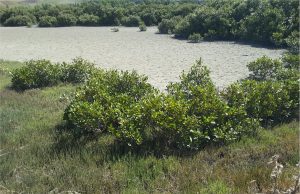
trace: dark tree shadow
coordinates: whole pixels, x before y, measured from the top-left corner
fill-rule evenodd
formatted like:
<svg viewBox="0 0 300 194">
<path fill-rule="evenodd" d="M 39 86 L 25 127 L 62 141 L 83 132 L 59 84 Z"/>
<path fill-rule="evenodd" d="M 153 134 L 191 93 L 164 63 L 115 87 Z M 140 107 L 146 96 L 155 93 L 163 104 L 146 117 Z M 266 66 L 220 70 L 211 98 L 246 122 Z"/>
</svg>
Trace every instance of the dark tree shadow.
<svg viewBox="0 0 300 194">
<path fill-rule="evenodd" d="M 252 41 L 239 40 L 231 38 L 229 39 L 206 39 L 202 41 L 201 42 L 201 43 L 210 42 L 231 42 L 231 44 L 236 45 L 234 44 L 250 46 L 256 48 L 276 49 L 286 49 L 283 47 L 277 47 L 271 44 L 272 43 L 267 43 Z M 189 39 L 183 37 L 172 35 L 169 37 L 175 40 L 181 41 L 185 41 L 187 43 L 193 43 L 187 40 Z M 154 34 L 161 35 L 167 35 L 169 34 L 164 34 L 157 32 Z"/>
</svg>

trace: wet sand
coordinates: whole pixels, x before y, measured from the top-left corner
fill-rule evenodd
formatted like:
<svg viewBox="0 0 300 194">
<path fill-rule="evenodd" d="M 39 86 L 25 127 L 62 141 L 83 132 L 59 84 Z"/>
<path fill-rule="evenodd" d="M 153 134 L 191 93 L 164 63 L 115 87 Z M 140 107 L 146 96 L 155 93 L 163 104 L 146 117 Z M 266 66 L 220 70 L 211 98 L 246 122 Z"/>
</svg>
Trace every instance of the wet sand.
<svg viewBox="0 0 300 194">
<path fill-rule="evenodd" d="M 81 57 L 96 63 L 99 67 L 126 70 L 134 70 L 149 77 L 149 82 L 159 89 L 163 90 L 169 81 L 178 81 L 179 76 L 183 70 L 188 70 L 195 61 L 201 58 L 211 71 L 211 76 L 216 85 L 221 88 L 226 86 L 231 83 L 248 75 L 247 64 L 255 59 L 264 55 L 274 58 L 278 58 L 285 50 L 272 49 L 223 41 L 213 42 L 204 42 L 196 44 L 188 43 L 184 40 L 178 40 L 174 39 L 169 35 L 164 35 L 156 34 L 158 28 L 149 26 L 146 32 L 139 32 L 138 28 L 119 27 L 120 32 L 111 32 L 111 27 L 76 27 L 52 28 L 0 27 L 0 59 L 23 61 L 31 59 L 48 59 L 52 61 L 69 61 L 76 57 Z"/>
</svg>

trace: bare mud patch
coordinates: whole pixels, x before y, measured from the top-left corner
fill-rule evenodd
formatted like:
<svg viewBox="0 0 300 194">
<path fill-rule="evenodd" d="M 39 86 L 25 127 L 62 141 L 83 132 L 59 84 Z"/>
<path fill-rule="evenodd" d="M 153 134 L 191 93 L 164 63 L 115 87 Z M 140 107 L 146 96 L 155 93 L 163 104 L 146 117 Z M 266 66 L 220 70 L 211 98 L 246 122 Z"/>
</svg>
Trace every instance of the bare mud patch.
<svg viewBox="0 0 300 194">
<path fill-rule="evenodd" d="M 149 26 L 147 32 L 139 32 L 139 28 L 131 28 L 121 27 L 119 32 L 111 32 L 111 27 L 81 27 L 47 28 L 5 27 L 0 27 L 0 59 L 23 61 L 33 59 L 48 59 L 52 61 L 69 61 L 76 57 L 81 57 L 94 62 L 100 67 L 124 70 L 134 70 L 149 77 L 149 82 L 159 89 L 163 90 L 169 81 L 178 81 L 179 76 L 183 70 L 188 70 L 195 61 L 201 57 L 204 62 L 210 69 L 212 78 L 216 85 L 222 88 L 239 79 L 246 77 L 249 73 L 246 66 L 250 62 L 261 56 L 266 55 L 272 58 L 279 58 L 284 51 L 279 49 L 273 49 L 222 41 L 214 42 L 204 42 L 196 44 L 187 43 L 187 41 L 173 39 L 170 35 L 164 35 L 156 34 L 158 28 Z"/>
</svg>

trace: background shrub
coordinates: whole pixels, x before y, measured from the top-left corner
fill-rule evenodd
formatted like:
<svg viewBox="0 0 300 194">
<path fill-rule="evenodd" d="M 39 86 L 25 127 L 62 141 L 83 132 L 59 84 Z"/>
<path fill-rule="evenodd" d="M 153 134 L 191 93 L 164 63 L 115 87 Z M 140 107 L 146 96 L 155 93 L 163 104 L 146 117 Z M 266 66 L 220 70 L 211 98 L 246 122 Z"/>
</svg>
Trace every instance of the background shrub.
<svg viewBox="0 0 300 194">
<path fill-rule="evenodd" d="M 179 21 L 176 25 L 174 31 L 175 36 L 181 38 L 188 38 L 189 35 L 193 33 L 192 32 L 191 25 L 189 21 L 188 16 L 187 17 Z"/>
<path fill-rule="evenodd" d="M 164 34 L 173 34 L 174 32 L 175 27 L 179 21 L 183 18 L 180 16 L 176 16 L 178 17 L 174 17 L 170 19 L 164 19 L 159 23 L 158 27 L 159 33 Z"/>
<path fill-rule="evenodd" d="M 20 68 L 13 71 L 12 74 L 12 88 L 19 90 L 23 90 L 27 89 L 44 87 L 56 85 L 61 82 L 72 83 L 81 83 L 87 80 L 88 78 L 95 70 L 94 64 L 88 62 L 80 58 L 72 60 L 74 61 L 70 64 L 66 63 L 60 64 L 59 63 L 53 64 L 47 60 L 33 60 L 26 62 L 24 66 Z"/>
<path fill-rule="evenodd" d="M 62 74 L 61 69 L 58 64 L 51 64 L 51 62 L 47 60 L 39 60 L 35 61 L 31 60 L 31 61 L 26 62 L 24 66 L 19 69 L 14 70 L 12 73 L 12 87 L 15 89 L 19 90 L 23 90 L 32 88 L 36 88 L 50 86 L 55 85 L 59 83 L 61 74 Z"/>
<path fill-rule="evenodd" d="M 190 41 L 188 42 L 194 43 L 198 43 L 202 41 L 203 40 L 203 36 L 202 38 L 201 34 L 197 33 L 196 33 L 189 35 L 188 39 Z"/>
<path fill-rule="evenodd" d="M 24 15 L 16 15 L 18 16 L 13 16 L 7 19 L 4 23 L 5 26 L 29 26 L 35 23 L 35 19 L 34 16 Z"/>
<path fill-rule="evenodd" d="M 56 17 L 48 16 L 44 16 L 40 18 L 39 22 L 38 26 L 39 24 L 39 27 L 54 27 L 58 25 L 57 22 L 57 21 Z"/>
<path fill-rule="evenodd" d="M 300 37 L 299 31 L 293 31 L 290 36 L 288 36 L 285 40 L 289 48 L 289 51 L 293 54 L 299 55 L 299 45 L 300 47 L 299 39 L 299 35 Z"/>
<path fill-rule="evenodd" d="M 99 24 L 100 17 L 99 19 L 99 17 L 94 15 L 84 14 L 85 15 L 81 15 L 78 20 L 78 24 L 80 25 L 87 26 L 95 26 Z"/>
<path fill-rule="evenodd" d="M 141 24 L 141 19 L 140 17 L 135 15 L 130 15 L 132 16 L 122 18 L 122 22 L 121 20 L 122 25 L 130 27 L 135 27 L 139 26 L 140 22 Z"/>
<path fill-rule="evenodd" d="M 156 8 L 149 8 L 151 9 L 144 10 L 139 14 L 141 18 L 141 20 L 146 24 L 144 25 L 150 26 L 157 25 L 159 21 L 159 19 L 158 12 L 154 10 Z"/>
<path fill-rule="evenodd" d="M 242 20 L 241 25 L 240 32 L 242 39 L 246 40 L 250 40 L 267 43 L 271 43 L 272 39 L 276 38 L 275 44 L 276 43 L 280 43 L 282 37 L 278 37 L 274 37 L 280 33 L 283 28 L 282 24 L 284 23 L 284 15 L 283 11 L 278 9 L 274 8 L 273 9 L 267 6 L 264 6 L 259 9 L 258 9 L 252 14 L 247 16 Z"/>
<path fill-rule="evenodd" d="M 284 43 L 283 34 L 279 32 L 276 32 L 272 34 L 271 41 L 274 45 L 278 47 L 284 45 Z"/>
<path fill-rule="evenodd" d="M 65 26 L 72 26 L 76 25 L 77 20 L 75 16 L 71 14 L 61 13 L 63 14 L 58 15 L 57 18 L 57 25 L 62 27 Z"/>
</svg>

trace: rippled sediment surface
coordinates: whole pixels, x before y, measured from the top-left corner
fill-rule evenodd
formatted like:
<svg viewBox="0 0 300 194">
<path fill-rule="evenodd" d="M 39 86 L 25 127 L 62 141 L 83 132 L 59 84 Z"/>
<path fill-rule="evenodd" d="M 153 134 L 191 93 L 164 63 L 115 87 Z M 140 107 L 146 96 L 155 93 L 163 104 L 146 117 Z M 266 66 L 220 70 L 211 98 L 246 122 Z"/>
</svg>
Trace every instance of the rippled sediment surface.
<svg viewBox="0 0 300 194">
<path fill-rule="evenodd" d="M 233 82 L 248 75 L 247 64 L 259 57 L 266 55 L 277 59 L 285 50 L 272 49 L 221 41 L 215 42 L 204 42 L 197 44 L 187 43 L 187 41 L 173 39 L 170 35 L 164 35 L 156 34 L 158 28 L 150 26 L 146 32 L 139 32 L 138 28 L 121 27 L 119 32 L 111 32 L 111 27 L 80 27 L 46 28 L 8 27 L 0 27 L 0 59 L 23 61 L 31 59 L 48 59 L 54 61 L 69 61 L 76 57 L 81 57 L 87 59 L 96 63 L 99 67 L 126 70 L 137 70 L 139 73 L 147 75 L 150 83 L 160 89 L 164 89 L 168 82 L 178 80 L 180 73 L 184 70 L 188 70 L 195 61 L 201 57 L 204 62 L 210 69 L 213 80 L 218 87 L 224 87 Z"/>
</svg>

